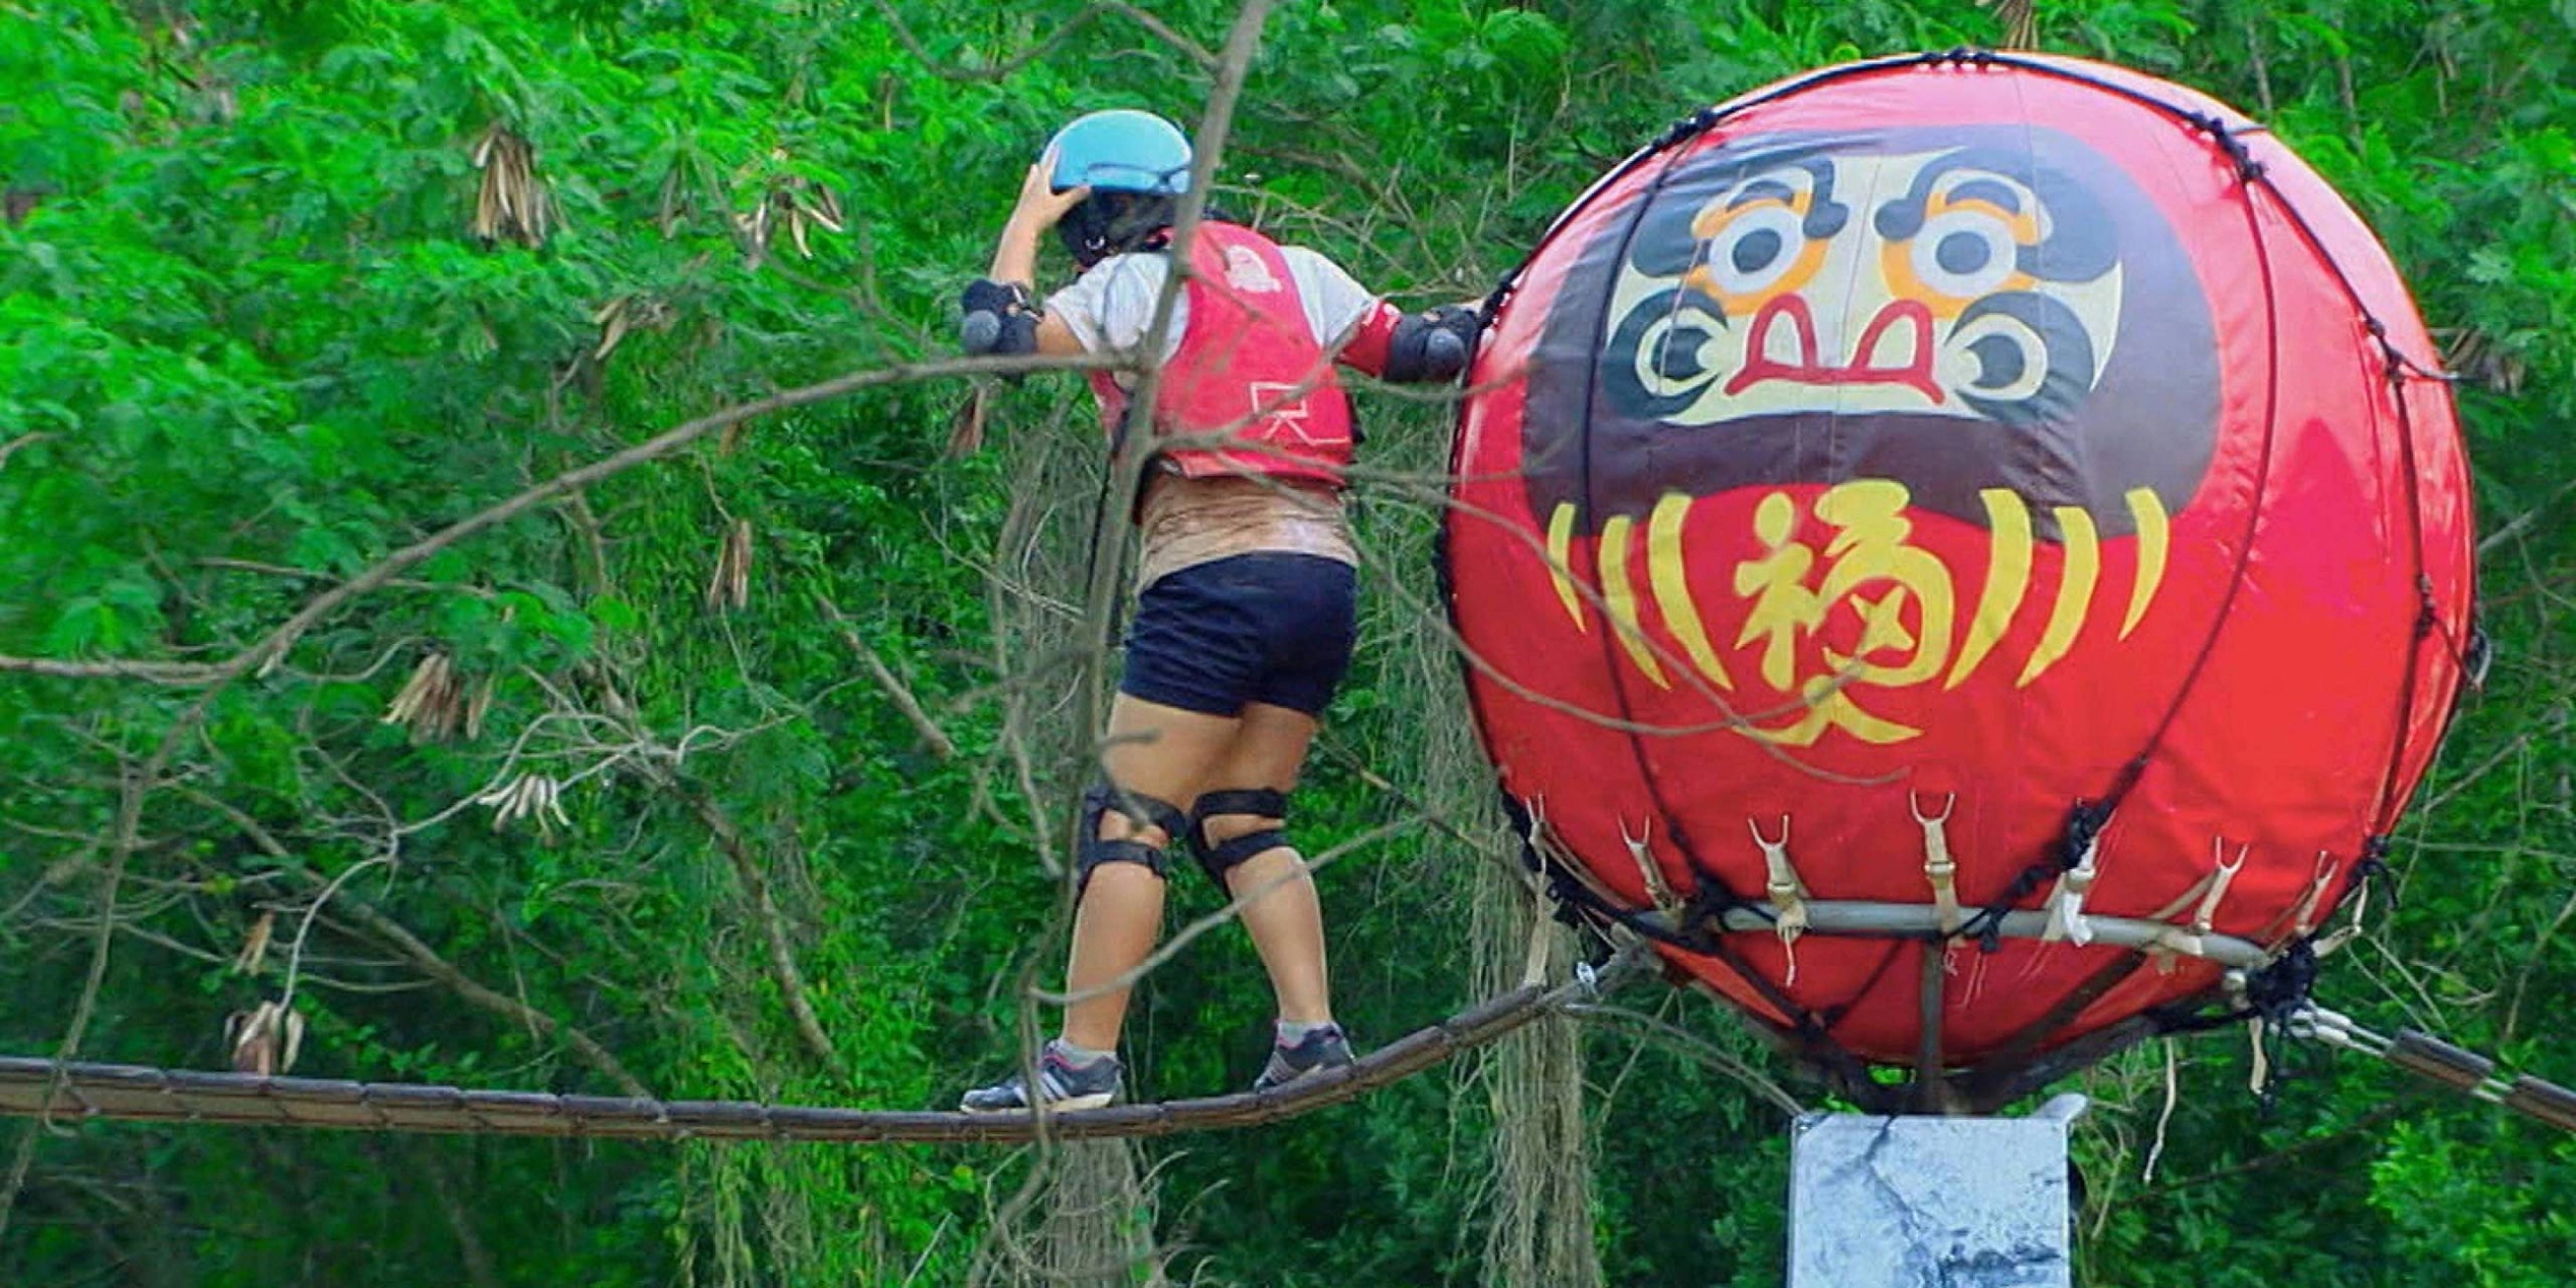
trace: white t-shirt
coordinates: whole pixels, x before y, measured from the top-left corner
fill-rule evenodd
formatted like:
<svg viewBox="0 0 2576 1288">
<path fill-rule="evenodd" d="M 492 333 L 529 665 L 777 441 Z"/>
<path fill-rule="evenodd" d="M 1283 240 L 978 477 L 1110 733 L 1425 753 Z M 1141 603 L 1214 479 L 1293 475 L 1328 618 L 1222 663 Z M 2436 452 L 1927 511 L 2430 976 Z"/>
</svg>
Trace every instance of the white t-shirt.
<svg viewBox="0 0 2576 1288">
<path fill-rule="evenodd" d="M 1048 296 L 1045 307 L 1092 354 L 1139 348 L 1152 322 L 1155 306 L 1168 275 L 1167 256 L 1159 251 L 1111 255 L 1082 274 L 1073 284 Z M 1298 293 L 1308 325 L 1317 343 L 1328 347 L 1344 338 L 1380 302 L 1339 266 L 1321 254 L 1303 247 L 1279 247 Z M 1166 362 L 1174 356 L 1189 319 L 1186 291 L 1176 298 L 1161 357 Z M 1122 372 L 1115 375 L 1122 386 L 1133 382 L 1133 374 Z"/>
</svg>

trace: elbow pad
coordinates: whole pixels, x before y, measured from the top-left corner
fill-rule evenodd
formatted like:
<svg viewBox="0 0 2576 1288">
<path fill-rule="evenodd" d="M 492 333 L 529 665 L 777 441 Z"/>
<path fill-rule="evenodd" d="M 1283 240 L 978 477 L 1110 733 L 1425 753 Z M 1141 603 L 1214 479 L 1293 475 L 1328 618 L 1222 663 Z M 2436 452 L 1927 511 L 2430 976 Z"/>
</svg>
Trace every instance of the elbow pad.
<svg viewBox="0 0 2576 1288">
<path fill-rule="evenodd" d="M 1454 381 L 1468 368 L 1484 321 L 1479 310 L 1452 304 L 1398 320 L 1389 339 L 1383 379 L 1403 383 L 1437 383 Z"/>
<path fill-rule="evenodd" d="M 970 355 L 1011 356 L 1036 352 L 1038 319 L 1030 293 L 1026 287 L 980 279 L 967 286 L 962 297 L 961 347 Z"/>
</svg>

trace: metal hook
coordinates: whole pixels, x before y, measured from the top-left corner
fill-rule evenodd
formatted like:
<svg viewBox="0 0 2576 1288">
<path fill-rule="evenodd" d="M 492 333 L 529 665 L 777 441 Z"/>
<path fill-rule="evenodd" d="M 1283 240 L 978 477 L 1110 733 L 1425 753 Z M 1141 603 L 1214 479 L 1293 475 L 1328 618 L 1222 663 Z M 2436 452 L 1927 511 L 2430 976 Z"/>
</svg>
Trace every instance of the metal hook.
<svg viewBox="0 0 2576 1288">
<path fill-rule="evenodd" d="M 1748 828 L 1754 840 L 1767 854 L 1777 849 L 1785 849 L 1790 839 L 1790 814 L 1783 813 L 1781 835 L 1777 841 L 1772 841 L 1764 836 L 1756 819 L 1748 816 Z"/>
</svg>

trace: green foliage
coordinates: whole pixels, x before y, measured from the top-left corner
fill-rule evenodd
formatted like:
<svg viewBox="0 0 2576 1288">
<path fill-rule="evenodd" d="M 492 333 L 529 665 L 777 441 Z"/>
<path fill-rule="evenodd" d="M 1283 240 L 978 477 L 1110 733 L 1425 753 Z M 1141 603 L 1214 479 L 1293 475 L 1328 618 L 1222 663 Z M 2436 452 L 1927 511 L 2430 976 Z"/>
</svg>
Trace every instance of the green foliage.
<svg viewBox="0 0 2576 1288">
<path fill-rule="evenodd" d="M 1034 493 L 1009 467 L 1039 435 L 1088 442 L 1070 381 L 989 390 L 1006 453 L 942 457 L 959 386 L 893 385 L 790 413 L 524 512 L 312 624 L 278 662 L 215 693 L 145 680 L 0 679 L 0 1050 L 53 1050 L 83 996 L 111 870 L 120 890 L 85 1056 L 219 1068 L 221 1016 L 294 986 L 311 1028 L 299 1073 L 894 1107 L 938 1105 L 1018 1040 L 1021 981 L 1051 969 L 1062 890 L 1041 865 L 1067 783 L 1011 722 L 1066 689 L 1064 668 L 996 646 L 1019 629 L 991 577 L 1041 578 L 1023 540 L 1082 541 L 1089 475 Z M 186 666 L 234 657 L 320 592 L 478 509 L 729 402 L 944 350 L 955 289 L 981 265 L 1032 146 L 1070 110 L 1128 104 L 1194 117 L 1205 71 L 1115 8 L 922 0 L 182 3 L 0 0 L 0 656 Z M 2566 1081 L 2576 1057 L 2551 1007 L 2576 981 L 2576 695 L 2568 512 L 2576 381 L 2576 10 L 2542 0 L 2132 0 L 2037 7 L 2044 44 L 2173 76 L 2260 113 L 2379 229 L 2450 348 L 2491 528 L 2485 615 L 2502 657 L 2404 835 L 2404 903 L 2331 977 L 2350 1010 L 2383 1028 L 2419 1023 Z M 8 1282 L 956 1283 L 1021 1163 L 983 1151 L 610 1146 L 86 1128 L 43 1141 L 0 1248 Z M 1415 303 L 1479 294 L 1601 169 L 1689 109 L 1831 60 L 1996 39 L 1997 16 L 1965 0 L 1335 3 L 1276 6 L 1237 123 L 1218 199 Z M 2268 1115 L 2242 1093 L 2242 1053 L 2217 1038 L 2187 1045 L 2158 1178 L 2139 1175 L 2164 1095 L 2157 1052 L 2097 1072 L 2085 1268 L 2101 1284 L 2544 1284 L 2576 1257 L 2576 1146 L 2357 1064 L 2310 1068 Z M 1487 1109 L 1444 1073 L 1296 1123 L 1162 1155 L 1163 1238 L 1206 1283 L 1476 1283 Z M 1786 1144 L 1766 1110 L 1687 1059 L 1593 1037 L 1602 1257 L 1613 1282 L 1777 1284 Z M 1467 971 L 1454 845 L 1417 832 L 1347 859 L 1325 879 L 1342 1007 L 1371 1039 L 1453 1010 Z M 1429 711 L 1392 653 L 1427 613 L 1423 498 L 1395 482 L 1362 497 L 1374 595 L 1362 672 L 1334 712 L 1335 743 L 1399 780 Z M 1248 947 L 1217 934 L 1146 988 L 1130 1054 L 1147 1094 L 1203 1093 L 1250 1077 L 1269 1006 Z M 1403 813 L 1330 753 L 1300 795 L 1301 827 L 1335 840 Z M 1437 410 L 1377 401 L 1373 452 L 1426 469 L 1446 436 Z M 563 818 L 496 829 L 481 796 L 525 772 L 561 782 Z M 446 674 L 452 730 L 382 719 L 420 674 Z M 749 534 L 746 604 L 712 608 L 711 572 L 737 523 Z M 1152 16 L 1212 49 L 1232 6 L 1177 0 Z M 858 656 L 864 648 L 956 746 L 940 756 Z M 119 859 L 119 809 L 146 766 L 159 769 Z M 1670 1016 L 1742 1050 L 1722 1015 L 1676 1002 Z M 1181 883 L 1176 916 L 1211 911 L 1208 891 Z M 531 1017 L 595 1039 L 612 1068 Z"/>
</svg>

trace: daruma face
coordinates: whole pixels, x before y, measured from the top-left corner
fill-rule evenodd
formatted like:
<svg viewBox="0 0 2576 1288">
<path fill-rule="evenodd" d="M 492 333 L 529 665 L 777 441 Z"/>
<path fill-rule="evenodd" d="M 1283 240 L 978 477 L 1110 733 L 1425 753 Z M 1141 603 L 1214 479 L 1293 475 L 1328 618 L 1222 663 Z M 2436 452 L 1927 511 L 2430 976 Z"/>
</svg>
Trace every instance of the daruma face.
<svg viewBox="0 0 2576 1288">
<path fill-rule="evenodd" d="M 1971 69 L 1906 62 L 1845 70 L 1751 96 L 1603 181 L 1560 220 L 1514 282 L 1481 349 L 1461 417 L 1446 541 L 1452 600 L 1484 741 L 1535 845 L 1606 903 L 1640 911 L 1691 897 L 1755 911 L 1710 953 L 1666 946 L 1674 963 L 1766 1022 L 1826 1024 L 1834 1042 L 1869 1059 L 1918 1061 L 1926 1040 L 1925 959 L 1944 981 L 1930 1038 L 1947 1061 L 2024 1056 L 2213 986 L 2218 938 L 2269 954 L 2321 925 L 2423 771 L 2457 683 L 2470 591 L 2467 479 L 2446 390 L 2390 361 L 2433 352 L 2384 253 L 2324 184 L 2266 134 L 2212 135 L 2205 122 L 2244 123 L 2189 91 L 2094 65 L 2038 59 Z M 2056 934 L 2006 937 L 1994 952 L 1947 937 L 1824 930 L 1828 908 L 1937 908 L 2048 911 Z M 2078 802 L 2109 809 L 2076 916 L 2044 881 L 2010 901 L 2015 876 L 2057 855 Z M 2088 939 L 2084 910 L 2169 939 L 2145 954 Z"/>
<path fill-rule="evenodd" d="M 1999 153 L 1983 159 L 1971 150 L 1891 156 L 1807 154 L 1783 147 L 1733 162 L 1716 157 L 1689 186 L 1713 190 L 1705 201 L 1678 204 L 1638 230 L 1611 299 L 1618 322 L 1609 353 L 1612 396 L 1635 414 L 1678 426 L 1705 426 L 1756 415 L 1838 410 L 2028 423 L 2091 392 L 2120 322 L 2120 275 L 2113 230 L 2084 190 Z M 1836 193 L 1896 193 L 1859 218 Z"/>
<path fill-rule="evenodd" d="M 2168 517 L 2188 502 L 2209 462 L 2216 431 L 2217 362 L 2208 305 L 2163 213 L 2113 165 L 2078 140 L 2050 131 L 1966 127 L 1871 134 L 1767 135 L 1728 141 L 1676 163 L 1631 217 L 1607 221 L 1571 267 L 1530 369 L 1525 431 L 1532 491 L 1542 506 L 1573 505 L 1586 529 L 1619 512 L 1643 514 L 1670 491 L 1701 497 L 1752 483 L 1829 482 L 1865 474 L 1902 480 L 1915 506 L 1979 522 L 1982 490 L 2004 487 L 2036 507 L 2045 532 L 2058 505 L 2082 506 L 2107 535 L 2135 529 L 2133 492 Z"/>
</svg>

